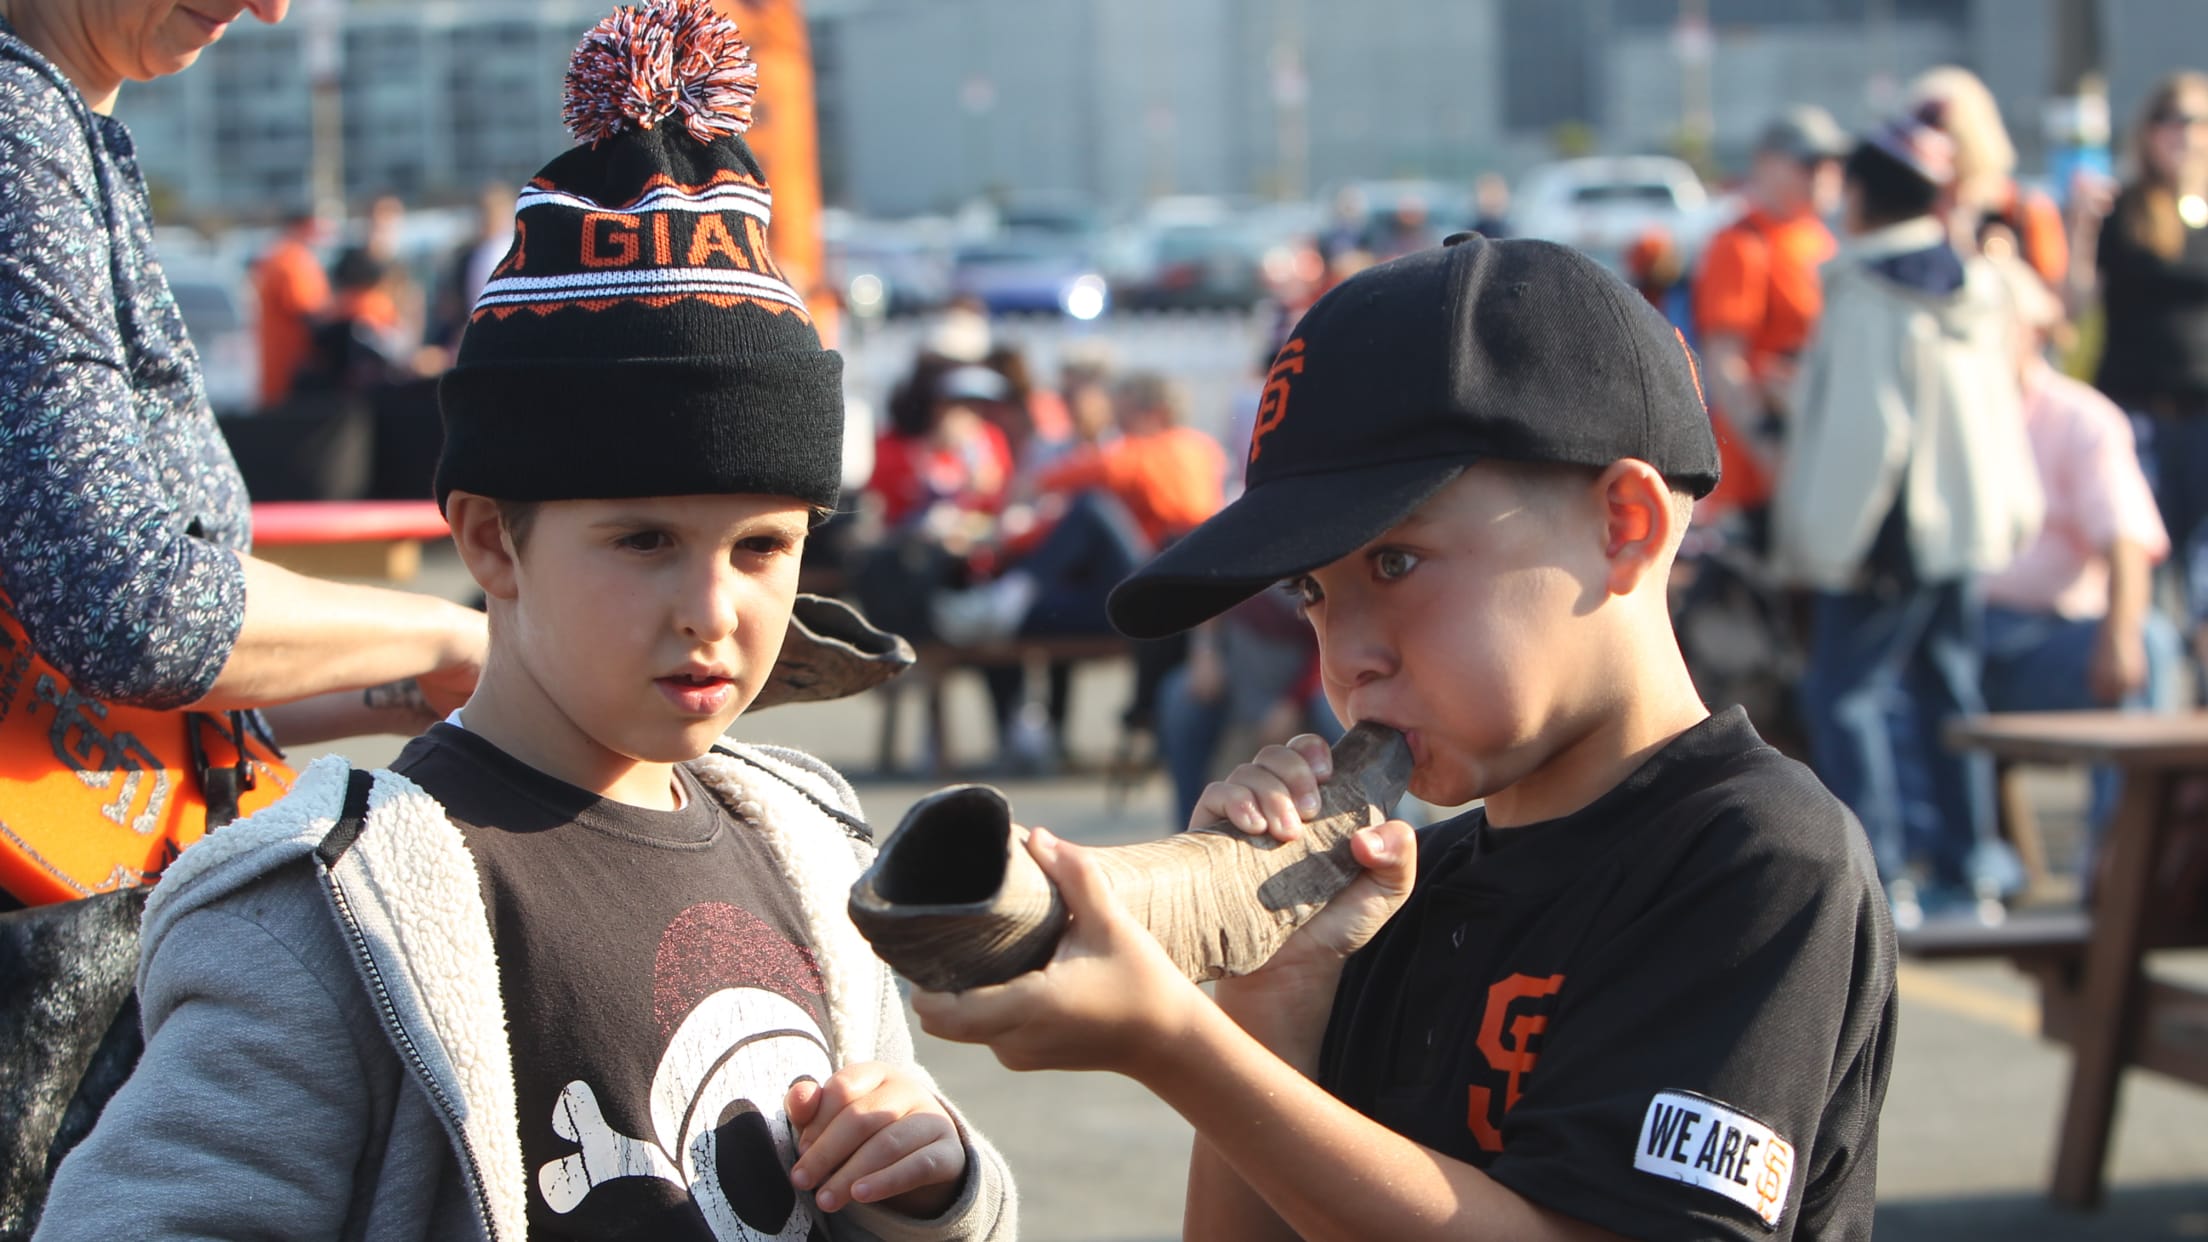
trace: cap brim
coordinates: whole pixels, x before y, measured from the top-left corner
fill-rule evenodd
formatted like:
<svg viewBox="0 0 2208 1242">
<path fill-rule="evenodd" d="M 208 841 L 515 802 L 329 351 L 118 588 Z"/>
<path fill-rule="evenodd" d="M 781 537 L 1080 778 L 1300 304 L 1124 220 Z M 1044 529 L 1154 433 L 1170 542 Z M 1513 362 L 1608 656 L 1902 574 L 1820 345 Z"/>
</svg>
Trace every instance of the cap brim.
<svg viewBox="0 0 2208 1242">
<path fill-rule="evenodd" d="M 1188 629 L 1229 609 L 1276 582 L 1336 562 L 1392 528 L 1464 470 L 1470 459 L 1412 461 L 1275 479 L 1245 493 L 1119 584 L 1110 595 L 1108 609 L 1112 625 L 1131 638 L 1159 638 Z"/>
</svg>

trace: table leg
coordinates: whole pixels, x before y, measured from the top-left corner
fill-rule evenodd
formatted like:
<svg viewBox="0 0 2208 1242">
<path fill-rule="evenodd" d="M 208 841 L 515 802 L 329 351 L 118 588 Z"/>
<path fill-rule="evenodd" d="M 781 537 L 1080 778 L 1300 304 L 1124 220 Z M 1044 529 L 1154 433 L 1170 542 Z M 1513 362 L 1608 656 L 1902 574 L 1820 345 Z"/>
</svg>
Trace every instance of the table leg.
<svg viewBox="0 0 2208 1242">
<path fill-rule="evenodd" d="M 2061 1206 L 2086 1210 L 2100 1203 L 2104 1168 L 2119 1082 L 2137 1017 L 2142 957 L 2153 873 L 2175 780 L 2169 771 L 2126 771 L 2122 797 L 2104 843 L 2109 858 L 2093 903 L 2091 933 L 2083 968 L 2083 1021 L 2074 1044 L 2073 1074 L 2060 1132 L 2051 1197 Z"/>
</svg>

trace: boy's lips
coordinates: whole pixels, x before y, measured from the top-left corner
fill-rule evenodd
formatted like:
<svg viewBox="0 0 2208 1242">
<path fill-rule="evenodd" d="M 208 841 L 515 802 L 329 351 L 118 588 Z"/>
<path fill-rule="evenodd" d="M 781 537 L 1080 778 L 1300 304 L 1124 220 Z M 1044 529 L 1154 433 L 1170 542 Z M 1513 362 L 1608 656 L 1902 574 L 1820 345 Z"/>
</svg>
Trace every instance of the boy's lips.
<svg viewBox="0 0 2208 1242">
<path fill-rule="evenodd" d="M 701 717 L 716 715 L 726 707 L 733 696 L 737 685 L 732 678 L 710 673 L 678 673 L 656 679 L 655 684 L 666 698 L 681 712 Z"/>
<path fill-rule="evenodd" d="M 1368 717 L 1360 716 L 1354 723 L 1372 723 L 1386 726 L 1395 730 L 1403 735 L 1413 757 L 1414 768 L 1425 761 L 1426 753 L 1418 730 L 1378 717 Z"/>
</svg>

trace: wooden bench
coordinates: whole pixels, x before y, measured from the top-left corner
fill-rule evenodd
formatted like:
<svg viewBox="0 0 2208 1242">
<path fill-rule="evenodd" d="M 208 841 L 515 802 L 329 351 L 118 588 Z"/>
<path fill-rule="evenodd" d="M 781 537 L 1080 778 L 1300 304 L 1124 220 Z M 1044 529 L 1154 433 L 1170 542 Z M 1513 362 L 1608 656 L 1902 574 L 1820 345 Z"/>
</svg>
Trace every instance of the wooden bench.
<svg viewBox="0 0 2208 1242">
<path fill-rule="evenodd" d="M 906 692 L 922 695 L 921 772 L 928 774 L 956 769 L 950 754 L 945 705 L 945 685 L 952 675 L 961 671 L 1129 658 L 1129 641 L 1116 635 L 1080 635 L 1076 636 L 1022 637 L 961 647 L 932 640 L 915 643 L 917 661 L 912 670 L 876 691 L 882 697 L 883 711 L 877 751 L 877 770 L 885 774 L 897 771 L 900 710 Z M 1128 739 L 1123 739 L 1114 770 L 1129 762 Z"/>
<path fill-rule="evenodd" d="M 2150 949 L 2200 944 L 2198 875 L 2166 865 L 2171 843 L 2202 832 L 2199 785 L 2208 778 L 2208 712 L 2160 715 L 2106 712 L 1991 714 L 1950 723 L 1947 744 L 1986 753 L 2003 763 L 2114 764 L 2123 772 L 2122 794 L 2101 846 L 2103 858 L 2090 905 L 2076 916 L 2085 922 L 2083 943 L 2055 924 L 2015 932 L 2011 955 L 2038 977 L 2044 1034 L 2073 1048 L 2072 1076 L 2062 1114 L 2050 1195 L 2061 1206 L 2085 1210 L 2100 1203 L 2119 1080 L 2127 1067 L 2150 1069 L 2198 1086 L 2208 1086 L 2208 993 L 2153 976 L 2146 968 Z M 1957 932 L 1946 944 L 1921 930 L 1911 935 L 1919 955 L 1959 955 L 1976 933 Z"/>
<path fill-rule="evenodd" d="M 419 571 L 423 541 L 449 538 L 449 528 L 437 504 L 431 500 L 387 501 L 277 501 L 252 504 L 253 553 L 256 557 L 314 577 L 369 579 L 393 583 L 409 582 Z"/>
<path fill-rule="evenodd" d="M 1994 957 L 2006 959 L 2028 970 L 2044 963 L 2071 964 L 2081 958 L 2091 935 L 2090 915 L 2079 909 L 2018 913 L 1999 925 L 1989 927 L 1969 919 L 1936 919 L 1909 931 L 1896 931 L 1897 946 L 1902 956 L 1931 961 Z"/>
</svg>

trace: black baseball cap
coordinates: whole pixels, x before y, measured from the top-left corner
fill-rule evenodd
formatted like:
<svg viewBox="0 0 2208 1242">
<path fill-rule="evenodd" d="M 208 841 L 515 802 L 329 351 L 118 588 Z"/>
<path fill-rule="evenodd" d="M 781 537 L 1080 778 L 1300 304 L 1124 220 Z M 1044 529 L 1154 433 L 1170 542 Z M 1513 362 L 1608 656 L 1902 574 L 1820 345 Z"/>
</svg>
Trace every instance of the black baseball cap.
<svg viewBox="0 0 2208 1242">
<path fill-rule="evenodd" d="M 1260 404 L 1242 495 L 1116 587 L 1108 604 L 1113 625 L 1132 638 L 1159 637 L 1192 627 L 1279 581 L 1337 561 L 1398 524 L 1472 463 L 1486 459 L 1606 467 L 1623 457 L 1644 460 L 1675 487 L 1704 497 L 1719 481 L 1718 454 L 1695 363 L 1678 331 L 1640 295 L 1582 253 L 1551 242 L 1458 234 L 1438 247 L 1365 269 L 1314 303 L 1275 358 Z"/>
</svg>

